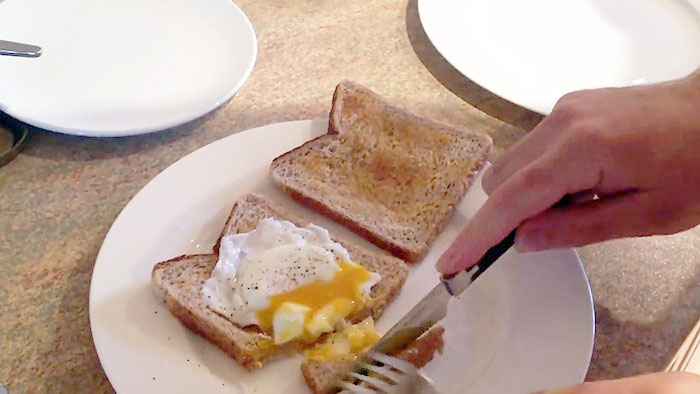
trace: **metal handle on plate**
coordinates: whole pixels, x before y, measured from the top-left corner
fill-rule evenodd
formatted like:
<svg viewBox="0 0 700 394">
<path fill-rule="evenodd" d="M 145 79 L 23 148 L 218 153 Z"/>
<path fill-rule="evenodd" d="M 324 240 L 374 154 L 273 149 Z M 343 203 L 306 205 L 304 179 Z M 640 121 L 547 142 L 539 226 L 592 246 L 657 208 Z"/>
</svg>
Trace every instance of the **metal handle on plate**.
<svg viewBox="0 0 700 394">
<path fill-rule="evenodd" d="M 20 43 L 9 41 L 0 40 L 0 55 L 14 56 L 25 57 L 39 57 L 42 52 L 42 48 L 38 46 Z"/>
</svg>

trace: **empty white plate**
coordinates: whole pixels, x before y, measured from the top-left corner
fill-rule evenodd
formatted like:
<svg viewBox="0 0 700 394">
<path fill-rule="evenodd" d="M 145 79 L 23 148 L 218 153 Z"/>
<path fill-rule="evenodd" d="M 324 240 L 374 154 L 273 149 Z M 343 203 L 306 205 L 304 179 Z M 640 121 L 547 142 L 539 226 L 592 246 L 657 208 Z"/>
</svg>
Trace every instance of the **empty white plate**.
<svg viewBox="0 0 700 394">
<path fill-rule="evenodd" d="M 187 253 L 210 253 L 235 201 L 246 193 L 255 191 L 281 203 L 294 212 L 352 242 L 375 248 L 339 225 L 295 203 L 269 180 L 268 171 L 272 159 L 327 131 L 328 119 L 316 121 L 301 121 L 272 124 L 229 136 L 204 147 L 182 158 L 153 179 L 129 202 L 109 230 L 95 263 L 90 290 L 90 322 L 95 346 L 103 368 L 116 391 L 122 393 L 278 393 L 299 394 L 308 393 L 302 378 L 299 357 L 274 362 L 255 372 L 247 372 L 221 350 L 183 326 L 158 299 L 150 283 L 152 266 L 158 262 Z M 424 369 L 444 394 L 521 394 L 544 388 L 581 382 L 587 372 L 593 344 L 594 318 L 591 294 L 581 262 L 573 248 L 555 251 L 525 254 L 509 251 L 458 299 L 452 302 L 445 320 L 445 351 Z M 377 323 L 379 331 L 386 331 L 439 281 L 434 262 L 486 198 L 478 178 L 467 194 L 423 261 L 413 265 L 404 288 Z"/>
<path fill-rule="evenodd" d="M 700 1 L 696 0 L 473 0 L 419 0 L 418 7 L 422 24 L 433 45 L 461 73 L 492 92 L 522 106 L 544 114 L 549 113 L 558 99 L 566 93 L 577 90 L 613 86 L 625 86 L 663 81 L 685 76 L 700 65 Z"/>
<path fill-rule="evenodd" d="M 256 58 L 257 44 L 254 30 L 244 13 L 229 0 L 0 0 L 0 39 L 42 46 L 43 52 L 39 58 L 0 57 L 0 111 L 33 125 L 62 133 L 104 137 L 140 134 L 169 128 L 192 120 L 212 110 L 225 102 L 240 88 L 251 72 Z"/>
</svg>

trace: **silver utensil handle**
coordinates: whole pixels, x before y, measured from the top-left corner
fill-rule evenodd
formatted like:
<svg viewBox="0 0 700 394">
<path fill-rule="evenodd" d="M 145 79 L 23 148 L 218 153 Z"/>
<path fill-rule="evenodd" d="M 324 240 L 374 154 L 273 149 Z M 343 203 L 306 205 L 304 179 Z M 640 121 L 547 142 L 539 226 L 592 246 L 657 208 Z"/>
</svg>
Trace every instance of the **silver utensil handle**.
<svg viewBox="0 0 700 394">
<path fill-rule="evenodd" d="M 38 46 L 8 41 L 0 40 L 0 55 L 16 56 L 25 57 L 38 57 L 42 54 L 42 49 Z"/>
</svg>

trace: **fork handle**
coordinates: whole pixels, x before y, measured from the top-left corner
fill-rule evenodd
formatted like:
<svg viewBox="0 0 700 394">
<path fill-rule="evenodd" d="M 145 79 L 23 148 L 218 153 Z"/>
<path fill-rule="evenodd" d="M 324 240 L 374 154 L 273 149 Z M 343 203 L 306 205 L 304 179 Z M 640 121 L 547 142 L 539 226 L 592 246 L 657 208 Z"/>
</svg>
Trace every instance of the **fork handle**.
<svg viewBox="0 0 700 394">
<path fill-rule="evenodd" d="M 479 276 L 505 253 L 509 249 L 513 246 L 517 229 L 515 229 L 498 243 L 489 249 L 479 261 L 473 266 L 466 270 L 450 276 L 442 275 L 441 281 L 452 296 L 458 296 Z"/>
<path fill-rule="evenodd" d="M 42 49 L 38 46 L 20 43 L 0 40 L 0 55 L 16 56 L 25 57 L 37 57 L 41 55 Z"/>
<path fill-rule="evenodd" d="M 440 394 L 434 382 L 420 371 L 418 371 L 418 380 L 415 386 L 414 393 L 419 394 Z"/>
</svg>

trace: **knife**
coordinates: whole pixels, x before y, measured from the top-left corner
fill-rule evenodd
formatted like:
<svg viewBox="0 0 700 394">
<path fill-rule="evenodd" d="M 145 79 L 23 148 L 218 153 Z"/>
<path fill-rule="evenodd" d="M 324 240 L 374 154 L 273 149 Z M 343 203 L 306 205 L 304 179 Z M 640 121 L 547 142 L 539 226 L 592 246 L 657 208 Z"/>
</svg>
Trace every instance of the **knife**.
<svg viewBox="0 0 700 394">
<path fill-rule="evenodd" d="M 368 353 L 374 351 L 389 355 L 403 348 L 407 344 L 419 337 L 447 315 L 447 309 L 450 299 L 459 295 L 509 249 L 514 243 L 516 230 L 513 230 L 509 235 L 487 251 L 477 264 L 466 270 L 449 277 L 442 276 L 438 284 L 376 343 Z"/>
<path fill-rule="evenodd" d="M 38 57 L 42 54 L 42 49 L 38 46 L 26 44 L 19 43 L 10 41 L 6 41 L 0 40 L 0 55 L 18 56 L 25 57 Z"/>
</svg>

